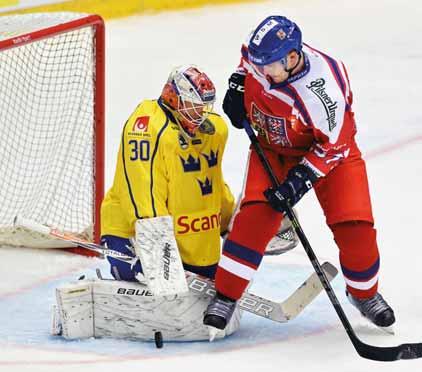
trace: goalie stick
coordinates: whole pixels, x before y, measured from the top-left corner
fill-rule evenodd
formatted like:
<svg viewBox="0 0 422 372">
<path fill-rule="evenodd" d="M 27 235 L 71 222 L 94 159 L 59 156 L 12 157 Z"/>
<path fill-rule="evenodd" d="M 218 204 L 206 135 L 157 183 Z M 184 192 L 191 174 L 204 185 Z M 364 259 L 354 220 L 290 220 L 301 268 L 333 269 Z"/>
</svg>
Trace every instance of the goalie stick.
<svg viewBox="0 0 422 372">
<path fill-rule="evenodd" d="M 285 300 L 281 302 L 277 302 L 246 292 L 239 302 L 239 307 L 243 310 L 276 322 L 284 323 L 294 318 L 301 313 L 304 308 L 312 302 L 323 289 L 316 273 L 313 273 L 308 279 Z M 62 233 L 49 227 L 24 218 L 15 216 L 15 225 L 23 227 L 62 240 L 78 245 L 90 250 L 97 252 L 101 258 L 108 256 L 124 261 L 132 261 L 133 257 L 128 256 L 116 251 L 107 249 L 97 244 L 86 241 L 69 234 Z M 189 273 L 187 279 L 189 289 L 199 294 L 206 294 L 212 297 L 215 292 L 214 285 L 211 280 Z M 322 269 L 330 282 L 337 274 L 337 269 L 330 262 L 326 262 L 322 265 Z M 102 279 L 100 272 L 97 271 L 98 278 Z"/>
<path fill-rule="evenodd" d="M 297 317 L 304 309 L 308 305 L 320 294 L 323 289 L 316 273 L 314 273 L 306 280 L 284 301 L 278 302 L 267 299 L 246 291 L 238 302 L 239 308 L 255 315 L 266 318 L 273 321 L 281 323 L 285 323 Z M 215 289 L 213 281 L 209 279 L 190 272 L 186 272 L 188 288 L 192 291 L 200 295 L 206 295 L 212 298 L 215 294 Z M 325 274 L 330 281 L 334 279 L 338 272 L 336 268 L 327 261 L 321 266 Z M 113 279 L 104 279 L 101 274 L 101 270 L 97 269 L 97 277 L 101 280 L 115 280 Z"/>
<path fill-rule="evenodd" d="M 357 352 L 361 357 L 373 360 L 382 361 L 394 361 L 402 359 L 414 359 L 422 357 L 422 343 L 409 343 L 388 347 L 382 347 L 366 344 L 359 339 L 353 329 L 330 284 L 328 279 L 325 274 L 292 208 L 286 200 L 284 207 L 288 217 L 291 221 L 296 233 L 298 236 L 312 265 L 332 304 L 341 322 Z M 266 156 L 262 149 L 254 132 L 249 122 L 244 119 L 243 124 L 245 129 L 253 147 L 257 154 L 274 188 L 277 188 L 280 184 L 272 169 Z"/>
<path fill-rule="evenodd" d="M 115 258 L 120 259 L 127 262 L 132 262 L 134 258 L 126 255 L 117 251 L 111 250 L 104 247 L 99 244 L 93 243 L 86 240 L 80 238 L 72 234 L 62 232 L 56 229 L 50 227 L 25 218 L 19 216 L 15 216 L 14 221 L 14 227 L 22 227 L 39 233 L 44 234 L 57 239 L 68 242 L 76 246 L 79 246 L 86 249 L 91 251 L 97 253 L 100 258 L 104 258 L 108 256 Z"/>
<path fill-rule="evenodd" d="M 259 316 L 264 317 L 276 322 L 284 323 L 295 318 L 308 305 L 312 302 L 323 289 L 316 273 L 313 273 L 306 281 L 291 294 L 288 298 L 281 302 L 272 301 L 246 291 L 238 302 L 239 308 Z M 187 280 L 189 289 L 200 294 L 204 293 L 212 297 L 215 295 L 214 283 L 209 279 L 192 274 L 188 274 Z M 325 274 L 330 281 L 337 275 L 337 269 L 327 261 L 321 266 Z"/>
</svg>

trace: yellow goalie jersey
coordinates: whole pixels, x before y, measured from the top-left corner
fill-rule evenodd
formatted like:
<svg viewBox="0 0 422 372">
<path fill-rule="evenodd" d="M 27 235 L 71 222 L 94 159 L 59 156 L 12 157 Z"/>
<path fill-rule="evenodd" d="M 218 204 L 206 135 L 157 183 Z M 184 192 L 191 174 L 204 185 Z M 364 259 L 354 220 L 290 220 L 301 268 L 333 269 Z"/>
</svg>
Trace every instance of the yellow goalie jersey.
<svg viewBox="0 0 422 372">
<path fill-rule="evenodd" d="M 234 207 L 234 198 L 222 175 L 222 159 L 228 133 L 226 122 L 218 115 L 213 112 L 197 131 L 195 137 L 187 139 L 156 100 L 146 100 L 139 105 L 126 123 L 123 130 L 113 185 L 106 195 L 101 208 L 102 235 L 113 235 L 126 238 L 134 236 L 134 227 L 137 219 L 166 215 L 173 216 L 175 235 L 183 262 L 195 266 L 209 266 L 217 263 L 220 256 L 220 233 L 227 229 Z"/>
</svg>

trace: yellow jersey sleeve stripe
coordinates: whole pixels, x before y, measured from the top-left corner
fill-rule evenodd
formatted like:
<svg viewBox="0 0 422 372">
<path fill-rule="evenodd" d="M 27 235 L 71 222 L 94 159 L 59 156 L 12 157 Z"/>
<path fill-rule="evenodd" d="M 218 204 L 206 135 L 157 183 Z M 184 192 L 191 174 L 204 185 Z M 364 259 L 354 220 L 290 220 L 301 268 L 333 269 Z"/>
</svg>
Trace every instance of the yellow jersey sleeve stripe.
<svg viewBox="0 0 422 372">
<path fill-rule="evenodd" d="M 156 212 L 154 196 L 153 192 L 154 182 L 154 171 L 153 173 L 154 165 L 154 160 L 159 147 L 160 139 L 164 131 L 167 127 L 169 123 L 169 120 L 166 116 L 166 121 L 165 123 L 160 130 L 157 136 L 157 140 L 156 141 L 151 160 L 150 175 L 150 192 L 152 207 L 154 217 L 158 217 Z"/>
<path fill-rule="evenodd" d="M 126 127 L 129 122 L 129 120 L 125 123 L 122 135 L 122 140 L 121 144 L 122 148 L 121 155 L 122 153 L 122 159 L 125 177 L 126 182 L 131 201 L 132 204 L 134 209 L 135 215 L 137 219 L 141 219 L 137 207 L 133 194 L 129 178 L 127 172 L 125 154 L 125 141 Z"/>
</svg>

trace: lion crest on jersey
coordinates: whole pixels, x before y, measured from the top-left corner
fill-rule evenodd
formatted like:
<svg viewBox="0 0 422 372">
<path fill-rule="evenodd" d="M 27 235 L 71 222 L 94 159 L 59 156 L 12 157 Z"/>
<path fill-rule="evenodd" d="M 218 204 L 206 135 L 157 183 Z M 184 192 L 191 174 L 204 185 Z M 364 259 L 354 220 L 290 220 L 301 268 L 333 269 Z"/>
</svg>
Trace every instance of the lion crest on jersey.
<svg viewBox="0 0 422 372">
<path fill-rule="evenodd" d="M 287 136 L 286 126 L 286 122 L 285 118 L 273 116 L 265 113 L 258 108 L 253 102 L 252 105 L 252 124 L 259 134 L 265 136 L 270 144 L 280 145 L 283 147 L 291 147 L 291 143 Z"/>
</svg>

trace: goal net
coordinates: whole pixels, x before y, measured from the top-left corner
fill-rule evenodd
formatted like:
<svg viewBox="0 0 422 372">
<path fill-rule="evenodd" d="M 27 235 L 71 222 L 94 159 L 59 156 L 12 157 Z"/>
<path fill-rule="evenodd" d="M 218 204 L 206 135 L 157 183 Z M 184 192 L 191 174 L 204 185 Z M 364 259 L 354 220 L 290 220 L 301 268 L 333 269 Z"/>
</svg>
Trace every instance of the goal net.
<svg viewBox="0 0 422 372">
<path fill-rule="evenodd" d="M 70 13 L 42 13 L 0 17 L 0 245 L 19 245 L 31 247 L 60 247 L 64 244 L 13 226 L 15 216 L 21 216 L 92 241 L 99 241 L 99 208 L 103 196 L 104 124 L 104 24 L 99 16 Z"/>
</svg>

